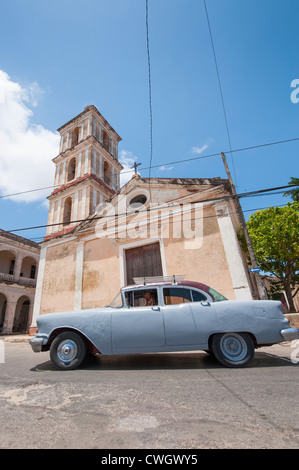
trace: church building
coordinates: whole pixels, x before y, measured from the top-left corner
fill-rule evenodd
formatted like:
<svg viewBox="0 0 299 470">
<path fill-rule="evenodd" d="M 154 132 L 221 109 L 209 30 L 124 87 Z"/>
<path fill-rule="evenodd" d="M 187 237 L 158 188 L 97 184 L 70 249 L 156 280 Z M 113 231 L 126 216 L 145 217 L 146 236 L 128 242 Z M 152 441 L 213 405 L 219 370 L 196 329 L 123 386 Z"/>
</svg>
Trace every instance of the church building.
<svg viewBox="0 0 299 470">
<path fill-rule="evenodd" d="M 240 225 L 234 205 L 228 180 L 219 178 L 141 178 L 138 172 L 120 189 L 120 173 L 123 168 L 118 159 L 118 144 L 122 139 L 94 106 L 88 106 L 77 116 L 58 129 L 61 136 L 59 154 L 53 160 L 56 168 L 53 192 L 49 196 L 48 229 L 41 248 L 32 327 L 37 315 L 53 312 L 100 307 L 107 305 L 122 286 L 134 283 L 135 278 L 184 275 L 186 280 L 198 281 L 209 285 L 229 299 L 251 299 L 256 297 L 255 290 L 244 255 L 240 247 L 237 235 Z"/>
</svg>

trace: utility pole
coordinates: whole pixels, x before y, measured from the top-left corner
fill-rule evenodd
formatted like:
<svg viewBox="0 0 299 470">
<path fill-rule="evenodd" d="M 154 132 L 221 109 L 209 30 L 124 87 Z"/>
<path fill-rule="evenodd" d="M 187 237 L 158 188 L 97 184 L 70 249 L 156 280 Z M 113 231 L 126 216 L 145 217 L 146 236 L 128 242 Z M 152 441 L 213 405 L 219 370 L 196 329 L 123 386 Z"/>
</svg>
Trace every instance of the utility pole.
<svg viewBox="0 0 299 470">
<path fill-rule="evenodd" d="M 258 270 L 258 266 L 252 244 L 246 223 L 241 205 L 238 197 L 236 191 L 230 172 L 226 159 L 225 154 L 222 152 L 221 154 L 230 185 L 232 191 L 233 197 L 234 202 L 239 219 L 240 222 L 243 229 L 246 241 L 251 262 L 252 268 Z M 267 300 L 268 298 L 266 290 L 263 282 L 258 271 L 253 273 L 256 281 L 259 297 L 260 299 Z"/>
</svg>

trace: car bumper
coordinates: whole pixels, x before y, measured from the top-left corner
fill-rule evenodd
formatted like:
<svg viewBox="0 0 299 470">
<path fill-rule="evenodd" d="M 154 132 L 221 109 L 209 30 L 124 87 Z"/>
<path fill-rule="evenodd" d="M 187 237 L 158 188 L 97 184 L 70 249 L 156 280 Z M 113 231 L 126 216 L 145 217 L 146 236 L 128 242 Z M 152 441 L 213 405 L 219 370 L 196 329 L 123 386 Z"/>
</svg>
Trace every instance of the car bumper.
<svg viewBox="0 0 299 470">
<path fill-rule="evenodd" d="M 286 341 L 290 341 L 294 340 L 299 339 L 299 330 L 296 328 L 289 328 L 281 330 L 281 334 L 285 342 Z"/>
<path fill-rule="evenodd" d="M 33 337 L 29 342 L 29 343 L 31 347 L 34 352 L 41 352 L 42 350 L 43 344 L 44 346 L 47 342 L 47 338 L 43 337 Z"/>
</svg>

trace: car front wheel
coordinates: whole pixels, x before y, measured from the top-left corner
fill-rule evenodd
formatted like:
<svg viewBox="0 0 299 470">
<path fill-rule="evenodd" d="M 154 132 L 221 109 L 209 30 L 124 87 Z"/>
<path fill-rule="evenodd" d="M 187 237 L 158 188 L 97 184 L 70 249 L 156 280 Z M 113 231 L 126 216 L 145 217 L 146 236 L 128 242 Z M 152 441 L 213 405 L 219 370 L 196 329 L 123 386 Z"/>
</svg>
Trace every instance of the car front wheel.
<svg viewBox="0 0 299 470">
<path fill-rule="evenodd" d="M 254 345 L 252 340 L 250 336 L 246 333 L 226 333 L 222 334 L 215 334 L 212 339 L 212 350 L 215 356 L 219 362 L 227 367 L 242 367 L 247 366 L 254 356 Z"/>
<path fill-rule="evenodd" d="M 77 368 L 83 361 L 86 355 L 86 347 L 84 341 L 80 335 L 72 331 L 67 331 L 59 334 L 53 341 L 50 348 L 50 358 L 54 366 L 64 370 L 71 370 Z"/>
</svg>

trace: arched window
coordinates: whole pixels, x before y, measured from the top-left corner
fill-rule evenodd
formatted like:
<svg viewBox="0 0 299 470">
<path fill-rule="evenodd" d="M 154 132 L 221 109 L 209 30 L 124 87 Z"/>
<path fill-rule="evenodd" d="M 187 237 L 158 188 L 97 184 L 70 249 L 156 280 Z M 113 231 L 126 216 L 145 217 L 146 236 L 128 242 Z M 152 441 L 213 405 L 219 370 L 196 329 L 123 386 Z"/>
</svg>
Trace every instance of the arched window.
<svg viewBox="0 0 299 470">
<path fill-rule="evenodd" d="M 71 220 L 72 204 L 72 199 L 73 198 L 69 197 L 65 200 L 64 205 L 63 220 L 63 224 L 67 225 L 70 224 Z"/>
<path fill-rule="evenodd" d="M 70 181 L 74 179 L 75 178 L 76 168 L 76 159 L 75 157 L 71 159 L 68 164 L 68 181 Z"/>
<path fill-rule="evenodd" d="M 35 259 L 31 257 L 26 257 L 22 260 L 21 273 L 21 277 L 24 277 L 30 279 L 35 279 L 36 271 L 36 267 L 37 263 Z"/>
<path fill-rule="evenodd" d="M 12 252 L 5 250 L 1 251 L 0 252 L 0 273 L 4 273 L 6 274 L 13 275 L 14 273 L 14 269 L 16 257 L 15 256 Z"/>
<path fill-rule="evenodd" d="M 71 134 L 71 147 L 72 147 L 78 144 L 79 138 L 79 127 L 74 128 Z"/>
<path fill-rule="evenodd" d="M 109 153 L 109 137 L 106 131 L 103 130 L 103 146 Z"/>
<path fill-rule="evenodd" d="M 30 301 L 28 297 L 26 296 L 21 296 L 18 301 L 16 306 L 14 320 L 13 329 L 13 333 L 23 333 L 27 331 L 28 322 L 29 316 Z"/>
<path fill-rule="evenodd" d="M 7 305 L 7 300 L 5 295 L 1 293 L 0 294 L 0 333 L 1 333 L 3 326 L 5 318 L 6 309 Z"/>
<path fill-rule="evenodd" d="M 110 169 L 109 165 L 105 160 L 104 165 L 104 182 L 108 185 L 110 185 Z"/>
</svg>

